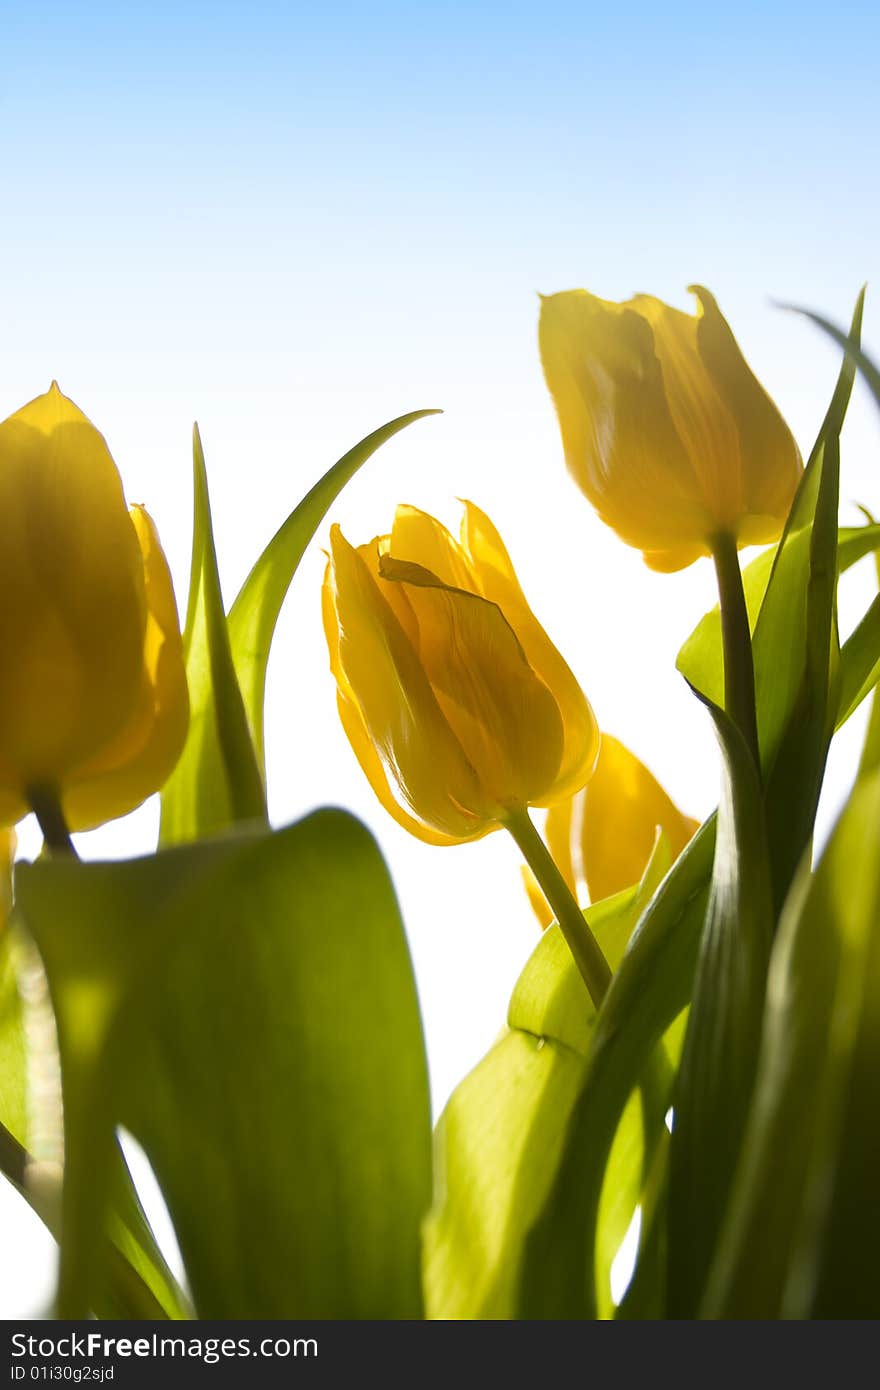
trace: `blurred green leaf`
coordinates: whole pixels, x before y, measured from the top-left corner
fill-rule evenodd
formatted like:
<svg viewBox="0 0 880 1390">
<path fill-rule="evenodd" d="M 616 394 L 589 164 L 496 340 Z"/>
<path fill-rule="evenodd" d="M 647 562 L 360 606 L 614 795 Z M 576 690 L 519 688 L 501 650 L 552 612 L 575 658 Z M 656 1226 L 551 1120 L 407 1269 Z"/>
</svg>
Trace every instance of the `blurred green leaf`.
<svg viewBox="0 0 880 1390">
<path fill-rule="evenodd" d="M 11 934 L 6 925 L 0 922 L 0 1124 L 21 1144 L 26 1143 L 26 1056 L 22 1013 L 11 946 Z"/>
<path fill-rule="evenodd" d="M 262 775 L 265 781 L 263 718 L 266 672 L 273 634 L 283 602 L 304 553 L 327 511 L 347 483 L 380 446 L 415 421 L 441 412 L 429 409 L 409 413 L 390 422 L 370 434 L 339 460 L 317 483 L 281 526 L 250 572 L 229 614 L 229 634 L 234 663 L 245 706 Z"/>
<path fill-rule="evenodd" d="M 233 663 L 217 565 L 205 463 L 197 425 L 193 437 L 194 481 L 194 515 L 192 560 L 184 648 L 190 703 L 190 724 L 182 756 L 162 792 L 160 838 L 162 844 L 186 842 L 250 821 L 267 822 L 265 792 Z"/>
<path fill-rule="evenodd" d="M 4 1172 L 57 1240 L 61 1231 L 60 1105 L 52 1092 L 50 1075 L 58 1065 L 48 1003 L 30 1000 L 30 1028 L 26 1031 L 18 980 L 24 970 L 31 976 L 31 993 L 42 972 L 31 943 L 17 931 L 0 929 L 0 1127 L 0 1163 Z M 188 1304 L 159 1251 L 134 1190 L 123 1157 L 117 1147 L 110 1164 L 111 1201 L 106 1224 L 106 1239 L 97 1242 L 94 1306 L 99 1317 L 179 1318 L 188 1316 Z M 28 1082 L 38 1073 L 41 1079 L 36 1088 Z M 50 1138 L 57 1123 L 58 1143 Z M 51 1153 L 45 1151 L 49 1138 Z"/>
<path fill-rule="evenodd" d="M 26 1144 L 26 1054 L 22 1011 L 12 946 L 12 939 L 9 921 L 12 902 L 11 863 L 15 842 L 8 832 L 0 831 L 0 1127 L 0 1145 L 6 1145 L 4 1130 L 12 1142 L 7 1155 L 11 1166 L 19 1159 L 14 1143 Z M 3 1171 L 10 1171 L 4 1161 Z"/>
<path fill-rule="evenodd" d="M 277 834 L 256 831 L 114 865 L 43 862 L 18 870 L 18 904 L 43 954 L 55 1005 L 65 1083 L 67 1164 L 60 1294 L 61 1313 L 79 1317 L 89 1307 L 96 1264 L 95 1236 L 108 1190 L 114 1125 L 123 1124 L 149 1156 L 174 1221 L 199 1316 L 211 1318 L 413 1318 L 420 1314 L 419 1225 L 430 1198 L 430 1126 L 425 1057 L 410 961 L 390 880 L 369 832 L 344 812 L 322 811 Z"/>
<path fill-rule="evenodd" d="M 576 1319 L 596 1317 L 602 1301 L 596 1287 L 597 1228 L 609 1155 L 633 1089 L 657 1072 L 658 1044 L 689 1001 L 701 927 L 704 919 L 714 849 L 715 817 L 710 818 L 683 852 L 646 906 L 594 1024 L 582 1082 L 571 1113 L 558 1169 L 539 1213 L 528 1234 L 519 1279 L 517 1314 L 518 1318 Z M 672 1071 L 661 1073 L 671 1092 Z"/>
<path fill-rule="evenodd" d="M 711 891 L 701 942 L 683 1054 L 674 1096 L 674 1126 L 671 1140 L 668 1221 L 668 1315 L 674 1318 L 695 1317 L 723 1217 L 749 1108 L 758 1057 L 765 983 L 773 930 L 771 884 L 760 780 L 754 760 L 739 730 L 721 709 L 709 704 L 722 748 L 724 768 L 723 792 L 719 808 Z"/>
<path fill-rule="evenodd" d="M 880 1160 L 880 1118 L 875 1101 L 880 1035 L 880 858 L 877 854 L 877 828 L 880 823 L 880 772 L 858 783 L 813 876 L 805 864 L 786 905 L 772 957 L 761 1056 L 754 1101 L 724 1233 L 705 1298 L 704 1316 L 741 1319 L 809 1317 L 876 1318 L 880 1312 L 876 1267 L 880 1222 L 876 1191 Z"/>
</svg>

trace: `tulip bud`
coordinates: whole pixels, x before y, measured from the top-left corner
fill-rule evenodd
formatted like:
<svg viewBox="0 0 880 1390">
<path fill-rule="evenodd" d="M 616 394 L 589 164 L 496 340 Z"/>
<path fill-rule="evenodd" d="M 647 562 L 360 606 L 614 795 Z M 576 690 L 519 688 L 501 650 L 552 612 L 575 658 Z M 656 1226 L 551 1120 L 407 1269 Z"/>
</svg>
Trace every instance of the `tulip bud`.
<svg viewBox="0 0 880 1390">
<path fill-rule="evenodd" d="M 391 534 L 354 549 L 334 526 L 323 594 L 324 623 L 342 723 L 362 767 L 381 802 L 400 824 L 428 843 L 446 844 L 479 838 L 528 805 L 547 806 L 581 788 L 591 774 L 598 749 L 598 732 L 591 708 L 568 667 L 528 608 L 503 543 L 487 516 L 466 502 L 459 543 L 433 518 L 409 506 L 398 507 Z"/>
<path fill-rule="evenodd" d="M 568 469 L 602 518 L 656 570 L 674 571 L 711 552 L 717 535 L 732 535 L 740 546 L 774 541 L 780 535 L 802 472 L 799 450 L 780 414 L 751 371 L 712 295 L 702 287 L 691 287 L 699 303 L 694 317 L 643 294 L 618 305 L 581 290 L 559 293 L 542 299 L 539 335 L 545 377 L 557 409 Z"/>
<path fill-rule="evenodd" d="M 128 812 L 163 784 L 181 752 L 188 725 L 188 699 L 180 633 L 170 574 L 152 522 L 143 508 L 126 508 L 120 477 L 103 438 L 86 417 L 53 383 L 51 389 L 0 424 L 0 671 L 0 824 L 12 825 L 45 796 L 59 806 L 69 829 L 85 829 Z"/>
</svg>

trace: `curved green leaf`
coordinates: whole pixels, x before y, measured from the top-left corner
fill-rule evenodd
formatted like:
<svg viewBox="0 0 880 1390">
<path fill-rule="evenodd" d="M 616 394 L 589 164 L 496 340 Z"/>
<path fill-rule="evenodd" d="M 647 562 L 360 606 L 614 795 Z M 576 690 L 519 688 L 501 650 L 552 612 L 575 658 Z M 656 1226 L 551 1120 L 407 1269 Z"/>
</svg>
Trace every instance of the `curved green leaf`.
<svg viewBox="0 0 880 1390">
<path fill-rule="evenodd" d="M 340 459 L 317 483 L 281 526 L 250 572 L 229 613 L 229 636 L 235 668 L 250 726 L 261 772 L 265 780 L 263 717 L 266 671 L 273 634 L 283 602 L 304 553 L 327 511 L 347 483 L 380 446 L 415 421 L 442 412 L 426 409 L 404 415 L 374 431 Z"/>
</svg>

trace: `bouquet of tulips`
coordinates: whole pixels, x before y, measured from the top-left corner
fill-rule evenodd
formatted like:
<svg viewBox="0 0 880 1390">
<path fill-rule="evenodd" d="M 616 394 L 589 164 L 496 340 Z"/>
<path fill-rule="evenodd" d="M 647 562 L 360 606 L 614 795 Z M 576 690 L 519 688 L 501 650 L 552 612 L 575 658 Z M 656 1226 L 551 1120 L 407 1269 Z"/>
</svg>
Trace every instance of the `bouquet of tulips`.
<svg viewBox="0 0 880 1390">
<path fill-rule="evenodd" d="M 342 729 L 385 810 L 421 841 L 448 847 L 505 829 L 515 840 L 542 932 L 514 990 L 503 1034 L 452 1095 L 433 1133 L 416 983 L 390 874 L 369 831 L 349 813 L 324 808 L 285 828 L 268 824 L 262 704 L 275 623 L 302 556 L 348 480 L 384 442 L 430 411 L 401 416 L 366 438 L 321 478 L 269 541 L 228 612 L 221 597 L 204 459 L 196 430 L 193 562 L 183 634 L 157 528 L 143 507 L 127 508 L 117 470 L 99 430 L 55 385 L 0 425 L 0 827 L 0 1168 L 60 1242 L 56 1314 L 63 1318 L 528 1319 L 861 1318 L 878 1316 L 880 996 L 880 705 L 873 705 L 857 780 L 825 847 L 814 856 L 813 830 L 831 739 L 880 679 L 880 597 L 841 643 L 836 616 L 838 575 L 880 549 L 880 525 L 839 526 L 839 436 L 857 369 L 880 400 L 880 376 L 860 348 L 861 297 L 848 334 L 819 319 L 844 354 L 822 428 L 805 466 L 786 423 L 746 363 L 711 294 L 697 287 L 695 316 L 643 295 L 618 305 L 577 290 L 542 300 L 539 345 L 570 474 L 602 519 L 658 572 L 713 557 L 718 597 L 678 654 L 678 668 L 714 721 L 721 758 L 719 809 L 701 827 L 682 813 L 632 752 L 599 728 L 586 695 L 531 610 L 498 530 L 480 506 L 465 502 L 459 538 L 414 505 L 399 506 L 388 534 L 354 545 L 333 525 L 321 603 Z M 79 862 L 70 835 L 127 813 L 160 791 L 161 839 L 155 854 L 122 862 Z M 158 1249 L 116 1137 L 122 1127 L 140 1142 L 160 1183 L 186 1268 L 181 1289 Z M 15 863 L 15 823 L 34 812 L 45 840 L 38 860 Z M 739 549 L 764 547 L 742 570 Z"/>
</svg>

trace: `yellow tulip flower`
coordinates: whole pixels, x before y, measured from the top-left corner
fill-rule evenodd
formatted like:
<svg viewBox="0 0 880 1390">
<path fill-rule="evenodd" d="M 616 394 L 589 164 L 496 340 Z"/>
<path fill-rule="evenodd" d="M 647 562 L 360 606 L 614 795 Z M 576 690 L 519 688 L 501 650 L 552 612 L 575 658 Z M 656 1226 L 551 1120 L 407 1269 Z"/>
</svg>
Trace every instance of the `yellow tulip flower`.
<svg viewBox="0 0 880 1390">
<path fill-rule="evenodd" d="M 773 541 L 780 535 L 803 469 L 798 448 L 781 415 L 751 371 L 711 293 L 695 285 L 698 310 L 693 317 L 644 294 L 622 303 L 607 302 L 581 289 L 555 294 L 542 299 L 539 335 L 545 377 L 557 409 L 568 469 L 601 517 L 623 540 L 641 550 L 649 566 L 664 571 L 678 570 L 715 551 L 718 536 L 731 536 L 739 546 Z"/>
<path fill-rule="evenodd" d="M 651 856 L 658 828 L 665 831 L 673 857 L 677 857 L 698 829 L 699 822 L 681 812 L 644 764 L 618 740 L 603 732 L 598 762 L 590 784 L 569 799 L 551 808 L 544 830 L 550 852 L 572 893 L 595 903 L 639 882 Z M 532 906 L 543 928 L 553 920 L 529 870 L 523 874 Z"/>
<path fill-rule="evenodd" d="M 480 838 L 528 806 L 548 806 L 573 794 L 590 777 L 598 750 L 598 733 L 593 713 L 569 668 L 531 612 L 500 537 L 487 516 L 467 502 L 458 542 L 436 519 L 410 506 L 398 507 L 391 533 L 354 548 L 334 526 L 323 594 L 324 623 L 343 727 L 379 800 L 399 823 L 428 843 L 447 844 Z"/>
<path fill-rule="evenodd" d="M 54 385 L 0 425 L 0 759 L 0 825 L 12 825 L 32 809 L 49 806 L 61 812 L 68 829 L 85 829 L 129 812 L 164 783 L 181 752 L 188 725 L 188 699 L 178 619 L 169 571 L 152 521 L 142 507 L 126 508 L 120 477 L 104 440 L 85 415 Z"/>
</svg>

